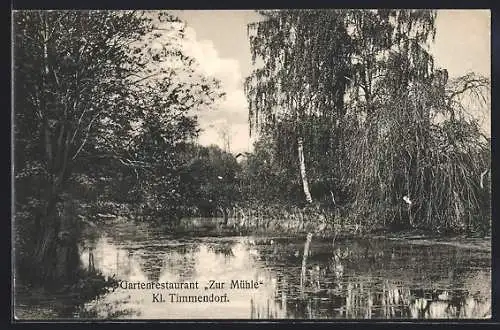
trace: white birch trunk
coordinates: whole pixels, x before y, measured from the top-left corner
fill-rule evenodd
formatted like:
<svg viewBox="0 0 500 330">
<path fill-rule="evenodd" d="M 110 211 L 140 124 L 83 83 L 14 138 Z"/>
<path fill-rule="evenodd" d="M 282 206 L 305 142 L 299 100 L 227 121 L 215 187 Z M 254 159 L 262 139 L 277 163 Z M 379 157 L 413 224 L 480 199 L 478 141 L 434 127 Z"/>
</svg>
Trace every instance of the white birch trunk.
<svg viewBox="0 0 500 330">
<path fill-rule="evenodd" d="M 303 186 L 305 196 L 308 203 L 312 203 L 312 199 L 309 188 L 307 179 L 305 163 L 303 149 L 303 143 L 302 138 L 298 138 L 298 151 L 300 170 Z"/>
</svg>

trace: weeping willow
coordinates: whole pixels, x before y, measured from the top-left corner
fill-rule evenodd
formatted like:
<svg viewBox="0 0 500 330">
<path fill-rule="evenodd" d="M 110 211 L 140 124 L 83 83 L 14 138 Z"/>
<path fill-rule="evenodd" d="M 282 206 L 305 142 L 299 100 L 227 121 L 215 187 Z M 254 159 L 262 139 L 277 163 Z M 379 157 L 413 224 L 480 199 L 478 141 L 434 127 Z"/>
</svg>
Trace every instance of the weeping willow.
<svg viewBox="0 0 500 330">
<path fill-rule="evenodd" d="M 351 184 L 349 188 L 353 193 L 352 214 L 370 224 L 375 224 L 380 221 L 405 227 L 462 231 L 489 230 L 490 192 L 488 177 L 484 180 L 481 174 L 490 172 L 490 141 L 482 134 L 477 120 L 466 116 L 466 111 L 453 102 L 457 92 L 464 89 L 464 84 L 457 89 L 457 81 L 462 80 L 467 86 L 473 80 L 462 77 L 446 84 L 450 90 L 437 90 L 435 84 L 436 74 L 425 82 L 416 83 L 409 87 L 406 97 L 393 98 L 380 109 L 377 123 L 378 129 L 376 142 L 370 141 L 368 132 L 362 129 L 352 130 L 350 138 L 352 150 L 349 154 L 349 171 L 345 181 Z M 480 85 L 470 88 L 470 92 L 482 89 L 484 94 L 488 94 L 489 82 L 479 77 Z"/>
<path fill-rule="evenodd" d="M 274 161 L 281 166 L 296 169 L 295 181 L 299 182 L 298 145 L 302 139 L 305 164 L 313 198 L 319 200 L 335 200 L 346 209 L 346 215 L 367 226 L 396 224 L 405 227 L 437 229 L 470 230 L 489 228 L 490 189 L 489 185 L 490 141 L 481 132 L 478 122 L 466 114 L 474 109 L 462 101 L 474 98 L 488 105 L 489 80 L 473 74 L 450 80 L 446 70 L 435 68 L 433 58 L 428 49 L 434 39 L 436 12 L 431 10 L 343 10 L 296 10 L 262 11 L 264 19 L 249 26 L 249 37 L 255 69 L 245 83 L 249 107 L 249 120 L 253 134 L 259 134 L 271 140 L 270 146 Z"/>
</svg>

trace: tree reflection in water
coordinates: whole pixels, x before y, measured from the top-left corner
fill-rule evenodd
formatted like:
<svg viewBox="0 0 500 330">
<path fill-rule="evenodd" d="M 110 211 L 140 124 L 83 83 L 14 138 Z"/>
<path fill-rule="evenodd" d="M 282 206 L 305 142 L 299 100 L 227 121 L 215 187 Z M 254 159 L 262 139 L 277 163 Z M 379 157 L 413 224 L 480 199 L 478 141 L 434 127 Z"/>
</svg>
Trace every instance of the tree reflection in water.
<svg viewBox="0 0 500 330">
<path fill-rule="evenodd" d="M 120 289 L 86 305 L 77 317 L 108 318 L 156 318 L 160 319 L 185 318 L 344 319 L 484 318 L 491 313 L 489 252 L 441 245 L 411 245 L 385 240 L 336 240 L 334 251 L 331 246 L 331 240 L 312 240 L 303 287 L 299 284 L 304 240 L 285 238 L 265 238 L 245 237 L 192 239 L 188 238 L 177 239 L 159 233 L 149 235 L 142 240 L 136 236 L 102 237 L 92 243 L 95 267 L 107 275 L 134 281 L 197 281 L 204 283 L 211 279 L 229 282 L 233 279 L 260 279 L 266 285 L 256 290 L 230 292 L 231 302 L 224 305 L 207 304 L 203 305 L 170 304 L 164 305 L 151 303 L 151 292 L 129 291 Z M 82 263 L 88 263 L 88 249 L 82 251 Z"/>
<path fill-rule="evenodd" d="M 392 246 L 384 242 L 362 244 L 358 242 L 336 249 L 331 257 L 325 259 L 324 250 L 316 250 L 316 259 L 313 251 L 308 269 L 307 287 L 302 294 L 292 287 L 283 287 L 279 290 L 287 293 L 287 306 L 291 313 L 302 318 L 338 318 L 359 319 L 382 318 L 388 319 L 437 318 L 481 318 L 490 317 L 491 311 L 490 282 L 492 277 L 488 268 L 478 271 L 472 271 L 465 266 L 468 258 L 474 257 L 471 251 L 461 251 L 457 249 L 440 246 L 436 247 L 414 247 Z M 275 256 L 272 262 L 276 263 L 279 258 Z M 321 262 L 322 258 L 329 261 L 325 264 Z M 294 272 L 293 267 L 289 273 L 293 277 Z M 438 259 L 429 263 L 427 259 Z M 280 303 L 285 305 L 282 297 Z M 482 287 L 476 287 L 482 282 Z M 440 249 L 440 253 L 434 253 Z M 478 281 L 473 280 L 478 277 Z"/>
</svg>

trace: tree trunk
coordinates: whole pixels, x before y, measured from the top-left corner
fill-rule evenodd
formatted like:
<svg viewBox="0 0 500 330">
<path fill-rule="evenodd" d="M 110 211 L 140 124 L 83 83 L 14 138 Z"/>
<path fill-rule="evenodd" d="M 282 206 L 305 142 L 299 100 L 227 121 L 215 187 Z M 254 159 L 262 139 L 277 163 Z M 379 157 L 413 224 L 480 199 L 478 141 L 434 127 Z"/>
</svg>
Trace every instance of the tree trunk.
<svg viewBox="0 0 500 330">
<path fill-rule="evenodd" d="M 223 208 L 224 224 L 224 226 L 228 226 L 229 217 L 229 213 L 228 208 Z"/>
<path fill-rule="evenodd" d="M 306 172 L 305 162 L 304 158 L 303 147 L 303 143 L 302 138 L 298 138 L 298 152 L 299 160 L 300 172 L 301 174 L 303 187 L 305 196 L 308 203 L 312 203 L 312 199 L 309 188 Z"/>
<path fill-rule="evenodd" d="M 298 137 L 298 149 L 300 169 L 302 180 L 304 192 L 308 203 L 312 203 L 312 198 L 311 196 L 307 179 L 305 163 L 303 149 L 303 143 L 302 138 Z M 301 289 L 303 292 L 306 272 L 307 256 L 309 252 L 309 246 L 312 240 L 313 234 L 309 232 L 307 236 L 302 263 L 301 274 L 301 284 L 300 282 Z"/>
<path fill-rule="evenodd" d="M 76 273 L 79 269 L 80 262 L 77 243 L 78 239 L 78 235 L 76 223 L 77 220 L 67 203 L 63 206 L 57 203 L 57 197 L 52 196 L 48 204 L 46 213 L 41 220 L 41 230 L 38 234 L 38 239 L 35 248 L 33 258 L 33 270 L 35 282 L 44 286 L 60 285 L 62 283 L 71 283 L 75 278 Z"/>
</svg>

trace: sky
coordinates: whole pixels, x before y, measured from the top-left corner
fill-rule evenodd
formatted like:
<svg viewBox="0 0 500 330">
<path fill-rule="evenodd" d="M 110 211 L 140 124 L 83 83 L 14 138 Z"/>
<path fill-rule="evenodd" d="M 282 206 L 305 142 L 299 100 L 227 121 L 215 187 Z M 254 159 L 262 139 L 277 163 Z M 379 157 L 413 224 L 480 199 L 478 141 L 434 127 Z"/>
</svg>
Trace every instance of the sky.
<svg viewBox="0 0 500 330">
<path fill-rule="evenodd" d="M 251 150 L 252 141 L 249 136 L 248 107 L 243 87 L 244 80 L 251 72 L 252 68 L 250 48 L 247 33 L 247 24 L 259 20 L 260 16 L 254 10 L 172 10 L 171 12 L 187 23 L 185 48 L 188 54 L 195 58 L 204 72 L 220 80 L 227 96 L 212 110 L 198 114 L 201 131 L 199 142 L 204 145 L 217 144 L 223 147 L 224 143 L 221 132 L 226 132 L 230 137 L 230 152 L 237 153 Z M 434 56 L 436 66 L 448 69 L 450 77 L 456 77 L 472 71 L 490 77 L 491 60 L 490 41 L 490 10 L 437 10 L 435 42 L 430 49 Z M 478 114 L 485 130 L 489 131 L 491 117 L 489 109 Z"/>
</svg>

